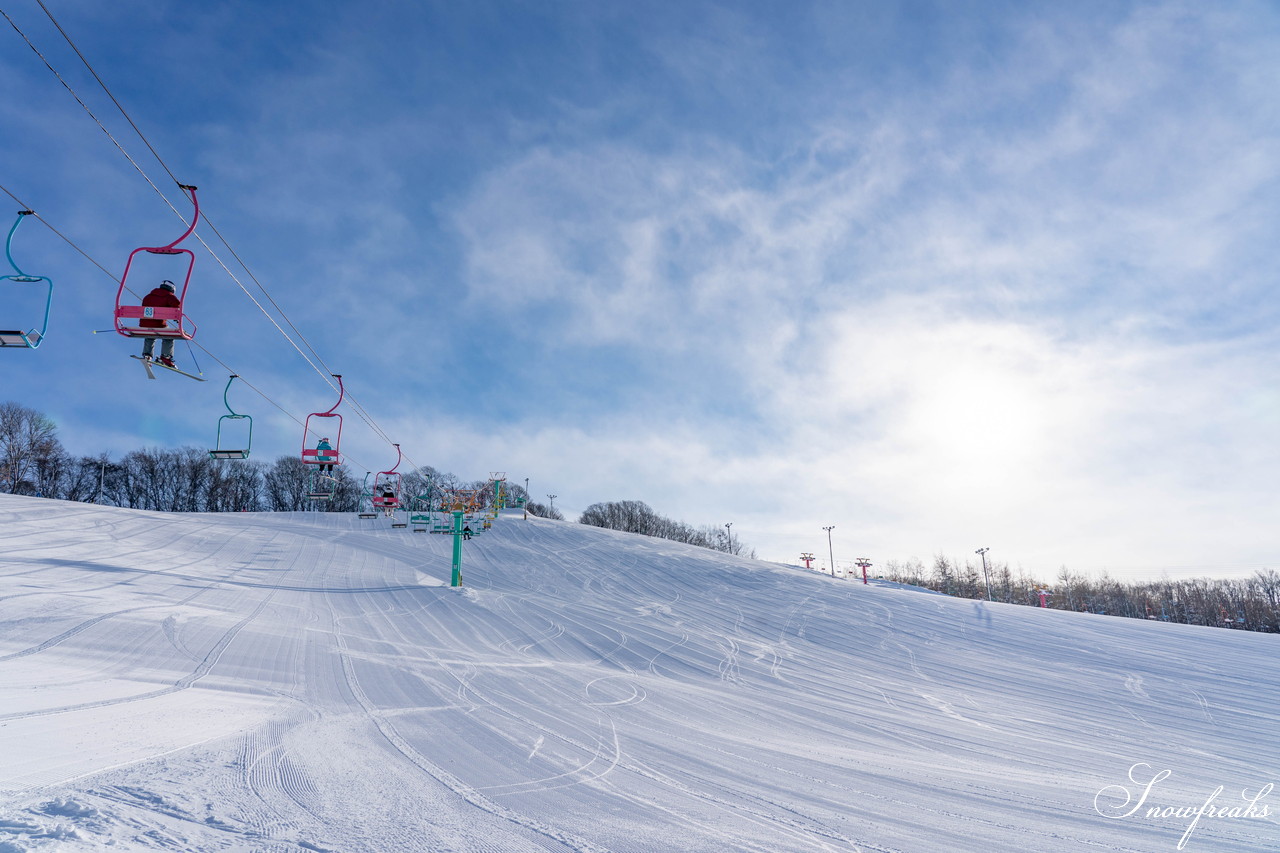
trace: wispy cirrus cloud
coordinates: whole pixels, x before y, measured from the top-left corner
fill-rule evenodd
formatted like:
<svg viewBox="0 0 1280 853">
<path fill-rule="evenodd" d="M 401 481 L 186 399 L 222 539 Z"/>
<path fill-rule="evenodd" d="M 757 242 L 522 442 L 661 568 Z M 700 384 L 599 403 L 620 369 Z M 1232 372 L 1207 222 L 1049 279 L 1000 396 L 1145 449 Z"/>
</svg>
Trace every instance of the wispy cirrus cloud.
<svg viewBox="0 0 1280 853">
<path fill-rule="evenodd" d="M 961 67 L 928 91 L 911 89 L 875 99 L 877 113 L 838 106 L 791 131 L 788 157 L 763 164 L 737 139 L 656 154 L 615 143 L 536 151 L 491 172 L 455 214 L 474 290 L 515 310 L 536 302 L 556 306 L 555 331 L 580 344 L 697 353 L 699 370 L 663 376 L 670 384 L 729 382 L 749 413 L 709 442 L 692 425 L 719 415 L 694 405 L 668 453 L 652 448 L 619 481 L 647 487 L 687 511 L 702 498 L 682 473 L 694 453 L 703 480 L 750 499 L 728 502 L 782 549 L 820 494 L 828 515 L 858 516 L 871 548 L 927 554 L 992 529 L 1031 563 L 1138 564 L 1209 561 L 1214 551 L 1181 532 L 1198 523 L 1248 529 L 1259 561 L 1267 551 L 1256 471 L 1277 465 L 1259 429 L 1274 338 L 1260 323 L 1275 307 L 1261 292 L 1256 258 L 1269 250 L 1255 218 L 1280 164 L 1266 142 L 1275 112 L 1251 109 L 1260 78 L 1239 68 L 1234 45 L 1267 40 L 1247 32 L 1247 16 L 1207 13 L 1177 4 L 1140 9 L 1109 27 L 1075 22 L 1064 31 L 1031 19 L 995 65 Z M 1215 459 L 1229 464 L 1212 502 L 1197 496 Z M 1249 316 L 1230 318 L 1223 301 L 1239 303 Z M 1224 331 L 1253 327 L 1252 333 L 1224 343 Z M 769 511 L 752 508 L 757 495 L 768 495 Z"/>
<path fill-rule="evenodd" d="M 742 535 L 771 557 L 814 548 L 824 522 L 878 559 L 989 544 L 1030 568 L 1209 561 L 1228 537 L 1231 561 L 1265 560 L 1277 462 L 1265 439 L 1274 432 L 1275 260 L 1280 17 L 1269 2 L 1219 4 L 802 4 L 795 8 L 697 3 L 642 10 L 431 4 L 410 14 L 390 3 L 295 22 L 290 15 L 255 17 L 251 28 L 224 7 L 181 18 L 201 35 L 185 62 L 168 7 L 125 6 L 105 16 L 87 8 L 75 31 L 174 163 L 205 174 L 209 212 L 369 408 L 422 460 L 470 476 L 469 464 L 523 467 L 550 481 L 566 506 L 629 496 L 695 523 L 731 511 Z M 122 167 L 44 101 L 54 84 L 7 55 L 0 63 L 24 83 L 0 113 L 33 131 L 0 141 L 5 162 L 21 163 L 43 199 L 86 196 L 66 218 L 94 252 L 117 256 L 173 222 Z M 220 353 L 243 353 L 272 395 L 301 412 L 331 404 L 329 392 L 227 280 L 202 277 L 197 307 L 204 342 Z M 85 385 L 77 412 L 112 412 L 100 435 L 198 435 L 220 403 L 131 411 L 105 390 L 116 378 L 77 342 L 65 357 L 50 350 L 50 374 Z M 79 330 L 103 325 L 87 288 L 63 306 Z M 5 374 L 35 406 L 50 398 L 44 374 Z M 386 451 L 356 423 L 353 452 L 374 460 Z M 293 426 L 283 417 L 271 432 L 293 453 Z M 133 59 L 136 44 L 159 39 L 165 49 Z"/>
</svg>

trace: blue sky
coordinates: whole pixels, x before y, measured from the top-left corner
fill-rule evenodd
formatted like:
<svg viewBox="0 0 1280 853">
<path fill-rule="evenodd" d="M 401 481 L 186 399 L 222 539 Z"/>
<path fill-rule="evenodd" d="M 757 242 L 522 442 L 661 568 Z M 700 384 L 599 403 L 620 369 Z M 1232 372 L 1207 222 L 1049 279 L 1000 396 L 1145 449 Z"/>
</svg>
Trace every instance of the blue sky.
<svg viewBox="0 0 1280 853">
<path fill-rule="evenodd" d="M 180 180 L 198 185 L 204 212 L 372 418 L 415 460 L 477 479 L 501 469 L 572 513 L 595 501 L 634 498 L 693 524 L 728 522 L 767 559 L 827 552 L 823 525 L 832 525 L 836 560 L 970 557 L 975 549 L 1044 577 L 1060 568 L 1134 576 L 1247 573 L 1280 563 L 1275 484 L 1280 476 L 1276 271 L 1280 176 L 1280 7 L 1268 2 L 415 3 L 50 2 L 49 7 Z M 211 442 L 227 373 L 197 351 L 209 383 L 167 376 L 149 383 L 110 326 L 113 280 L 37 223 L 24 224 L 14 251 L 25 270 L 54 277 L 57 301 L 47 344 L 36 352 L 0 351 L 0 395 L 54 415 L 66 446 L 81 454 Z M 117 276 L 132 248 L 174 240 L 183 225 L 6 22 L 0 28 L 0 182 Z M 201 344 L 299 420 L 336 397 L 203 248 L 187 305 Z M 4 9 L 177 206 L 181 197 L 34 0 L 12 0 Z M 271 404 L 241 386 L 234 402 L 256 418 L 255 456 L 297 452 L 302 429 Z M 390 466 L 395 453 L 349 409 L 343 450 L 363 469 Z M 198 232 L 234 267 L 205 224 Z"/>
</svg>

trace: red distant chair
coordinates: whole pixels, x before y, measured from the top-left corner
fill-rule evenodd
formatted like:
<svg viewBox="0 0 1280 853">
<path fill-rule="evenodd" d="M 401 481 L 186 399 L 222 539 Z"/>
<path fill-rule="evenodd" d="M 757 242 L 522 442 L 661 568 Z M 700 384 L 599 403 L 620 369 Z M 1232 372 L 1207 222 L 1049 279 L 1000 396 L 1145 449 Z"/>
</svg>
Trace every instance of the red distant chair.
<svg viewBox="0 0 1280 853">
<path fill-rule="evenodd" d="M 301 451 L 301 460 L 304 464 L 321 465 L 339 465 L 343 462 L 340 450 L 342 427 L 342 416 L 335 412 L 345 396 L 345 391 L 341 375 L 333 374 L 339 385 L 339 399 L 328 411 L 309 414 L 304 425 L 303 445 Z M 311 446 L 310 434 L 324 437 L 324 432 L 317 427 L 324 419 L 336 419 L 336 430 L 327 430 L 334 438 L 330 448 L 322 449 Z M 314 420 L 317 426 L 312 426 Z"/>
<path fill-rule="evenodd" d="M 387 471 L 379 472 L 375 477 L 372 499 L 373 508 L 380 510 L 389 515 L 402 506 L 400 497 L 402 488 L 401 475 L 396 471 L 402 459 L 402 455 L 399 444 L 395 444 L 398 456 L 395 466 Z"/>
</svg>

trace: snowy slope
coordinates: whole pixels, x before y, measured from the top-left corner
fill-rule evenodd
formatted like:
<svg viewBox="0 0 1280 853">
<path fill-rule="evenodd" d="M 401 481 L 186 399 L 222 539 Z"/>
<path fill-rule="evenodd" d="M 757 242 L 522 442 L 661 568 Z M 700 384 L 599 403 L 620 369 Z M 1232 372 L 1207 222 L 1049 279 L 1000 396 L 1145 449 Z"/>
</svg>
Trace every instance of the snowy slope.
<svg viewBox="0 0 1280 853">
<path fill-rule="evenodd" d="M 302 514 L 167 515 L 0 495 L 0 853 L 30 850 L 345 851 L 1173 851 L 1192 818 L 1147 816 L 1148 807 L 1198 807 L 1221 784 L 1217 805 L 1245 806 L 1240 794 L 1280 780 L 1280 700 L 1275 637 L 967 601 L 848 581 L 576 524 L 506 516 L 466 546 L 463 591 L 449 588 L 451 541 L 349 516 Z M 1265 794 L 1254 809 L 1270 816 L 1203 817 L 1185 841 L 1187 851 L 1280 851 L 1280 796 Z M 1140 810 L 1126 817 L 1121 786 L 1137 798 L 1146 779 L 1167 769 Z"/>
</svg>

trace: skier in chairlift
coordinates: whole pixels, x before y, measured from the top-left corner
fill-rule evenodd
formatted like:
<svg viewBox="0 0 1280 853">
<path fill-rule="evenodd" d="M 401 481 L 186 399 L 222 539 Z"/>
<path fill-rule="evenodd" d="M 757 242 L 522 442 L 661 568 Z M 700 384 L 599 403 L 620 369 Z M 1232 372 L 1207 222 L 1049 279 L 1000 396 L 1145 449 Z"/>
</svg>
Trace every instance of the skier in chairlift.
<svg viewBox="0 0 1280 853">
<path fill-rule="evenodd" d="M 166 280 L 144 296 L 141 303 L 143 307 L 181 308 L 181 302 L 176 295 L 176 288 L 172 281 Z M 161 354 L 158 360 L 159 364 L 172 368 L 176 367 L 173 359 L 174 337 L 165 337 L 161 345 Z M 144 318 L 139 321 L 139 328 L 165 328 L 167 323 L 164 319 Z M 152 360 L 156 337 L 145 337 L 142 356 L 146 360 Z"/>
<path fill-rule="evenodd" d="M 320 463 L 319 470 L 322 473 L 332 473 L 334 465 L 335 457 L 331 455 L 320 454 L 315 457 Z M 332 451 L 332 447 L 327 437 L 322 437 L 317 444 L 316 451 Z"/>
</svg>

